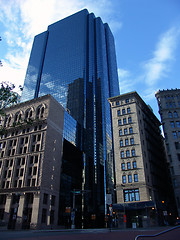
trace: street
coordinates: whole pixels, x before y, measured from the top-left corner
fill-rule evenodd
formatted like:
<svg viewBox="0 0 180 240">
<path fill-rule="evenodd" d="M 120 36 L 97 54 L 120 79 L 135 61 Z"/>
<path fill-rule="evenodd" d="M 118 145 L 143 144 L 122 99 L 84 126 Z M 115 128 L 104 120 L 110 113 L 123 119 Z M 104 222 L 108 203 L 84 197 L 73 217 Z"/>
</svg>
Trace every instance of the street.
<svg viewBox="0 0 180 240">
<path fill-rule="evenodd" d="M 99 229 L 71 230 L 54 230 L 22 231 L 0 231 L 0 240 L 26 240 L 24 239 L 33 240 L 87 240 L 110 240 L 108 239 L 115 240 L 134 240 L 137 235 L 152 235 L 169 229 L 172 227 L 161 227 L 163 228 L 151 229 L 133 229 L 119 230 Z M 142 237 L 144 238 L 138 238 L 138 240 L 146 239 L 163 240 L 173 239 L 174 240 L 179 240 L 180 238 L 180 228 L 178 228 L 174 230 L 153 238 L 148 237 L 148 238 Z"/>
</svg>

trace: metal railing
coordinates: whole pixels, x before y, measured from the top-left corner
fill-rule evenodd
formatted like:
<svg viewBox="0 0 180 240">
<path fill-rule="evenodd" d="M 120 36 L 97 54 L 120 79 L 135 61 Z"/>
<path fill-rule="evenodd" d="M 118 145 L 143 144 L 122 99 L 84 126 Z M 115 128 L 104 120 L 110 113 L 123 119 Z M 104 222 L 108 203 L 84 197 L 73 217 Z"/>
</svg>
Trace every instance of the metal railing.
<svg viewBox="0 0 180 240">
<path fill-rule="evenodd" d="M 150 238 L 155 237 L 157 237 L 158 236 L 166 233 L 176 229 L 179 228 L 180 228 L 180 225 L 177 226 L 164 231 L 162 231 L 156 234 L 150 235 L 139 235 L 135 237 L 135 240 L 138 240 L 140 238 L 147 238 L 145 237 L 149 238 L 152 237 Z"/>
</svg>

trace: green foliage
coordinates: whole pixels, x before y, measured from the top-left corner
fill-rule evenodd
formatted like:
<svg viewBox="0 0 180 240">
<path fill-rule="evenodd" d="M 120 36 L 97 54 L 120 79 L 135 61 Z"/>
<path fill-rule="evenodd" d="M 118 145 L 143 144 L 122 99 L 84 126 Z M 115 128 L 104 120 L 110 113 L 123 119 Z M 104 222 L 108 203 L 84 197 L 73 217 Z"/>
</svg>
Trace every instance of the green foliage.
<svg viewBox="0 0 180 240">
<path fill-rule="evenodd" d="M 4 119 L 5 116 L 4 109 L 9 106 L 14 104 L 18 102 L 18 94 L 13 91 L 15 87 L 15 85 L 13 84 L 9 84 L 5 82 L 1 82 L 3 83 L 0 83 L 0 118 L 2 115 Z M 0 127 L 0 135 L 3 135 L 6 131 L 3 127 Z M 20 85 L 19 88 L 22 92 L 22 88 Z"/>
</svg>

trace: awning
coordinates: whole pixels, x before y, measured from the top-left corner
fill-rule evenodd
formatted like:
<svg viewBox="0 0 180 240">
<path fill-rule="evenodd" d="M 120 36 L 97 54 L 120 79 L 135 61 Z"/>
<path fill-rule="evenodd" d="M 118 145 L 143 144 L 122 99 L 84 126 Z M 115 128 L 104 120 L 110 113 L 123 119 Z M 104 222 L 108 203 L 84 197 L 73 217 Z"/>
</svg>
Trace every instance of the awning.
<svg viewBox="0 0 180 240">
<path fill-rule="evenodd" d="M 132 210 L 139 209 L 143 209 L 151 207 L 155 207 L 155 203 L 152 201 L 145 201 L 141 202 L 136 202 L 130 203 L 116 204 L 112 204 L 113 211 L 114 210 Z"/>
</svg>

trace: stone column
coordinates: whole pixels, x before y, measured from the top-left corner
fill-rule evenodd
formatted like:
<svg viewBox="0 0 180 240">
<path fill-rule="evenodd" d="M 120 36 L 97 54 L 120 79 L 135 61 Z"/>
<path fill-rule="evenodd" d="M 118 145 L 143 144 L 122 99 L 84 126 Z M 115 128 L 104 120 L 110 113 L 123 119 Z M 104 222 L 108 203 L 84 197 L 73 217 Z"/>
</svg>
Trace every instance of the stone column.
<svg viewBox="0 0 180 240">
<path fill-rule="evenodd" d="M 18 207 L 17 214 L 16 225 L 16 229 L 20 229 L 22 228 L 23 216 L 24 204 L 25 200 L 25 196 L 24 194 L 20 196 Z"/>
<path fill-rule="evenodd" d="M 30 228 L 34 229 L 38 229 L 39 228 L 41 219 L 39 215 L 41 209 L 40 206 L 40 193 L 36 193 L 35 192 L 34 197 L 32 208 L 32 214 L 31 219 Z"/>
<path fill-rule="evenodd" d="M 4 220 L 8 225 L 9 218 L 10 216 L 11 202 L 12 195 L 9 194 L 8 196 L 7 194 L 5 206 L 4 216 Z"/>
</svg>

